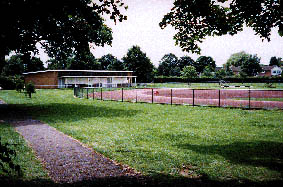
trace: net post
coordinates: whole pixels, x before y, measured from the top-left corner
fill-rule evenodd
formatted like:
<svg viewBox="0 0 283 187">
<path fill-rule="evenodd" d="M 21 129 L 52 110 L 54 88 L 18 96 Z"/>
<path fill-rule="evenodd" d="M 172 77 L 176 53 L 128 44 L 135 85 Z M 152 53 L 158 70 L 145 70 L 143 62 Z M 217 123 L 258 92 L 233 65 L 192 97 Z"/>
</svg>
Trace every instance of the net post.
<svg viewBox="0 0 283 187">
<path fill-rule="evenodd" d="M 172 99 L 172 95 L 173 89 L 171 89 L 171 106 L 173 102 Z"/>
<path fill-rule="evenodd" d="M 249 95 L 249 110 L 251 107 L 251 98 L 250 97 L 251 91 L 249 87 L 249 93 L 248 91 Z"/>
<path fill-rule="evenodd" d="M 219 100 L 218 107 L 221 107 L 221 89 L 219 89 Z"/>
<path fill-rule="evenodd" d="M 154 95 L 153 97 L 154 93 L 153 88 L 152 89 L 152 104 L 154 101 Z"/>
</svg>

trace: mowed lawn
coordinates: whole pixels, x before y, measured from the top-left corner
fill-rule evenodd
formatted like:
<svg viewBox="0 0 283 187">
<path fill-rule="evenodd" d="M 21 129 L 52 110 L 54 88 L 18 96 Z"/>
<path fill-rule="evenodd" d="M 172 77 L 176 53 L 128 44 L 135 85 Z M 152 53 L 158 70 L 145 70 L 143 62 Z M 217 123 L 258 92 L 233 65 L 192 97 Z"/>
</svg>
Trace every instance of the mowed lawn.
<svg viewBox="0 0 283 187">
<path fill-rule="evenodd" d="M 253 181 L 259 183 L 269 181 L 283 181 L 283 110 L 251 110 L 218 108 L 165 105 L 92 100 L 73 98 L 73 90 L 40 90 L 30 99 L 15 91 L 2 91 L 0 93 L 0 98 L 10 104 L 6 112 L 11 114 L 11 111 L 38 119 L 79 140 L 101 153 L 110 158 L 134 168 L 146 175 L 165 176 L 173 176 L 178 177 L 183 176 L 191 178 L 205 177 L 213 180 L 224 181 L 234 180 L 239 181 Z"/>
</svg>

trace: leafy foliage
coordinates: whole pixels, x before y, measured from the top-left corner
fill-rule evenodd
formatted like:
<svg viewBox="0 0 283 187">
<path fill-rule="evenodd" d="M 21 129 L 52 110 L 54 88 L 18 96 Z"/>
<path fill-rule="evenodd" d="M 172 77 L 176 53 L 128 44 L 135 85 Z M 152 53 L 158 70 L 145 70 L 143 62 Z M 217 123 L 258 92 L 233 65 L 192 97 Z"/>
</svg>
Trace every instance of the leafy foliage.
<svg viewBox="0 0 283 187">
<path fill-rule="evenodd" d="M 249 53 L 248 55 L 245 51 L 240 51 L 242 52 L 235 53 L 230 56 L 226 63 L 228 66 L 232 65 L 236 67 L 238 67 L 242 65 L 246 58 L 247 59 L 249 57 Z"/>
<path fill-rule="evenodd" d="M 100 65 L 95 57 L 90 53 L 84 55 L 76 56 L 73 58 L 68 58 L 67 63 L 67 68 L 65 69 L 76 70 L 96 70 L 100 68 Z"/>
<path fill-rule="evenodd" d="M 182 69 L 186 66 L 194 66 L 195 64 L 195 62 L 191 57 L 187 56 L 182 56 L 184 57 L 180 57 L 180 60 L 179 58 L 178 63 L 180 70 L 184 70 Z"/>
<path fill-rule="evenodd" d="M 127 53 L 122 59 L 124 63 L 126 69 L 134 72 L 137 77 L 137 82 L 151 82 L 153 79 L 153 73 L 154 67 L 152 63 L 148 57 L 147 58 L 146 53 L 142 52 L 140 47 L 138 46 L 133 46 L 133 47 L 129 49 Z"/>
<path fill-rule="evenodd" d="M 275 65 L 279 67 L 282 65 L 281 62 L 282 58 L 278 57 L 280 58 L 278 58 L 274 56 L 272 57 L 271 57 L 269 65 L 271 66 Z"/>
<path fill-rule="evenodd" d="M 6 63 L 4 67 L 3 66 L 2 74 L 6 76 L 21 75 L 24 71 L 24 65 L 22 60 L 22 56 L 20 55 L 13 55 Z"/>
<path fill-rule="evenodd" d="M 197 73 L 195 67 L 193 66 L 186 66 L 186 68 L 185 66 L 181 72 L 182 77 L 186 78 L 187 79 L 193 79 L 197 77 Z"/>
<path fill-rule="evenodd" d="M 115 22 L 124 20 L 127 18 L 119 12 L 121 8 L 127 8 L 121 0 L 117 1 L 111 0 L 101 0 L 97 1 L 87 0 L 78 0 L 74 1 L 66 0 L 62 0 L 58 1 L 52 0 L 47 1 L 43 0 L 33 1 L 35 0 L 2 0 L 0 6 L 0 24 L 6 26 L 0 29 L 0 41 L 1 45 L 0 50 L 0 55 L 1 59 L 11 51 L 15 51 L 25 54 L 31 52 L 37 53 L 36 45 L 39 41 L 49 56 L 60 60 L 65 59 L 72 54 L 79 55 L 85 52 L 89 52 L 89 43 L 99 46 L 103 46 L 105 44 L 111 44 L 112 38 L 112 30 L 104 24 L 104 19 L 100 16 L 103 14 L 109 15 Z"/>
<path fill-rule="evenodd" d="M 44 66 L 43 62 L 39 59 L 41 58 L 33 57 L 32 57 L 28 59 L 24 59 L 25 56 L 21 54 L 16 54 L 18 55 L 12 55 L 7 61 L 4 65 L 2 70 L 2 74 L 6 76 L 9 76 L 20 75 L 25 72 L 31 72 L 43 70 L 45 69 Z"/>
<path fill-rule="evenodd" d="M 243 72 L 248 76 L 254 76 L 258 74 L 258 73 L 262 71 L 262 69 L 260 65 L 260 59 L 255 55 L 249 55 L 248 58 L 245 58 L 241 66 L 242 72 Z"/>
<path fill-rule="evenodd" d="M 99 62 L 101 67 L 99 67 L 103 70 L 125 70 L 125 68 L 123 62 L 115 57 L 111 54 L 108 54 L 103 56 L 99 59 L 98 60 Z"/>
<path fill-rule="evenodd" d="M 213 71 L 211 67 L 207 66 L 206 66 L 203 71 L 202 77 L 210 78 L 214 76 L 213 75 L 212 71 Z"/>
<path fill-rule="evenodd" d="M 169 76 L 179 76 L 180 74 L 180 70 L 178 58 L 177 56 L 171 53 L 170 53 L 163 56 L 160 63 L 158 67 L 158 75 Z"/>
<path fill-rule="evenodd" d="M 283 6 L 280 0 L 235 0 L 231 1 L 227 0 L 182 0 L 174 0 L 174 6 L 169 13 L 165 15 L 163 19 L 160 23 L 160 27 L 164 28 L 169 25 L 173 26 L 177 32 L 174 37 L 176 44 L 180 46 L 185 51 L 191 52 L 199 54 L 201 50 L 198 45 L 203 41 L 206 36 L 219 36 L 227 34 L 233 35 L 243 30 L 243 26 L 246 25 L 253 28 L 257 35 L 264 39 L 270 40 L 271 28 L 277 27 L 279 28 L 278 32 L 281 37 L 283 34 L 283 29 L 282 14 Z"/>
<path fill-rule="evenodd" d="M 209 71 L 214 71 L 216 66 L 215 62 L 212 57 L 208 56 L 209 57 L 205 56 L 200 56 L 196 61 L 195 66 L 196 70 L 198 73 L 202 73 L 204 71 L 205 67 L 207 67 L 211 70 Z"/>
<path fill-rule="evenodd" d="M 24 174 L 23 173 L 21 169 L 20 165 L 14 163 L 13 161 L 16 156 L 16 152 L 12 149 L 8 147 L 11 146 L 7 143 L 2 143 L 1 138 L 0 136 L 0 169 L 6 173 L 10 175 L 16 174 L 16 175 L 20 177 Z"/>
<path fill-rule="evenodd" d="M 222 79 L 227 76 L 227 74 L 225 70 L 223 69 L 221 69 L 215 72 L 215 77 L 219 79 Z"/>
<path fill-rule="evenodd" d="M 25 88 L 26 92 L 29 96 L 30 99 L 32 94 L 32 93 L 36 93 L 35 86 L 32 82 L 30 82 L 26 84 Z"/>
</svg>

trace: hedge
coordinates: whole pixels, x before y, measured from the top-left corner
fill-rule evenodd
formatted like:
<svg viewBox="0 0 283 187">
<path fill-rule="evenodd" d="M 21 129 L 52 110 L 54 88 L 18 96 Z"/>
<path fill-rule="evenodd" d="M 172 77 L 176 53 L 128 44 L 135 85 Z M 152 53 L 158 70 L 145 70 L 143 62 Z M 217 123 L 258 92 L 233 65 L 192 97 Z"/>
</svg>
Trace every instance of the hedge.
<svg viewBox="0 0 283 187">
<path fill-rule="evenodd" d="M 250 77 L 246 78 L 230 77 L 225 78 L 221 79 L 215 78 L 196 78 L 189 80 L 184 78 L 178 77 L 155 77 L 154 79 L 154 83 L 159 83 L 178 82 L 182 82 L 201 83 L 205 83 L 212 82 L 210 83 L 216 82 L 218 83 L 219 81 L 224 80 L 225 82 L 234 83 L 283 83 L 283 77 Z"/>
</svg>

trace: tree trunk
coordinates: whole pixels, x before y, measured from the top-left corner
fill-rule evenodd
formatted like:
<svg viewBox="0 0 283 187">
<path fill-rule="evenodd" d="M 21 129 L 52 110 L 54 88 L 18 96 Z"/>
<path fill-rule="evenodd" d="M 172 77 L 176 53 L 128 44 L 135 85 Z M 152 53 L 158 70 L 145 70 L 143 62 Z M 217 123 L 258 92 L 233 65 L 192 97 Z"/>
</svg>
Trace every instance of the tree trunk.
<svg viewBox="0 0 283 187">
<path fill-rule="evenodd" d="M 5 49 L 1 48 L 0 49 L 0 63 L 4 63 L 5 62 L 5 58 L 6 52 L 5 54 Z"/>
</svg>

